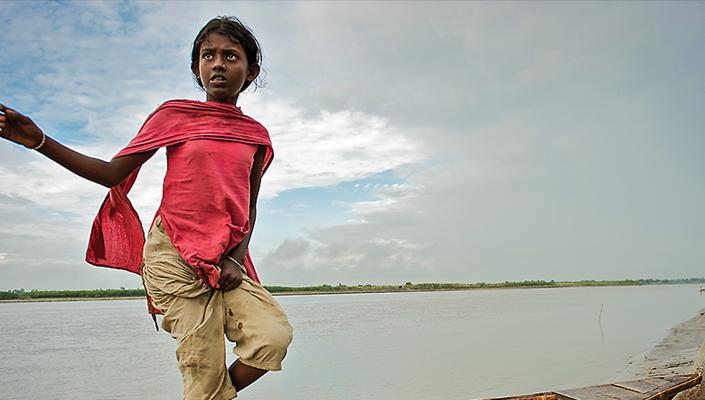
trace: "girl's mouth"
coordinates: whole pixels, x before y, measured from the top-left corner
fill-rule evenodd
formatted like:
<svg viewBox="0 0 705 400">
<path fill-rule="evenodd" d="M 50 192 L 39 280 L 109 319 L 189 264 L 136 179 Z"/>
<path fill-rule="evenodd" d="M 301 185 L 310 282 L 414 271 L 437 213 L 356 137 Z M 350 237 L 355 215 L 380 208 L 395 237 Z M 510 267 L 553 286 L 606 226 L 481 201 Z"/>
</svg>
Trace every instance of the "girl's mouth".
<svg viewBox="0 0 705 400">
<path fill-rule="evenodd" d="M 220 75 L 214 75 L 214 76 L 210 78 L 210 83 L 214 85 L 222 85 L 227 83 L 227 79 L 224 76 Z"/>
</svg>

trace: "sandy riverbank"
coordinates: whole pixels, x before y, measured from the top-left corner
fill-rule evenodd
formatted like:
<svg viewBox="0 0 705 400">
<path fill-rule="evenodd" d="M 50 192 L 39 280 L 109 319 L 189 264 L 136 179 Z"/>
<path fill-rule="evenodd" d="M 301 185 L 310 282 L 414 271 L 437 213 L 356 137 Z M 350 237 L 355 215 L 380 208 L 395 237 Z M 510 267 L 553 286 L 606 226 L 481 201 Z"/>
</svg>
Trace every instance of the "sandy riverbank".
<svg viewBox="0 0 705 400">
<path fill-rule="evenodd" d="M 678 374 L 702 373 L 705 366 L 705 308 L 690 319 L 672 328 L 669 334 L 647 353 L 630 361 L 627 373 L 629 378 Z M 675 400 L 705 400 L 705 384 L 701 384 L 678 395 Z"/>
</svg>

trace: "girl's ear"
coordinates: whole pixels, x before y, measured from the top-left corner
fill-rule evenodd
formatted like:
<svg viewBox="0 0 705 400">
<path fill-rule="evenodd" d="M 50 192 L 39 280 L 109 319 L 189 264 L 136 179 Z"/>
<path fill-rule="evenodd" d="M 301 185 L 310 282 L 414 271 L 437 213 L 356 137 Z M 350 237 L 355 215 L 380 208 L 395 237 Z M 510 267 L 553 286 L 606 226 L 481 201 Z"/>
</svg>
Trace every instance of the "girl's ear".
<svg viewBox="0 0 705 400">
<path fill-rule="evenodd" d="M 194 75 L 199 86 L 203 87 L 203 85 L 200 78 L 200 73 L 199 69 L 198 64 L 192 64 L 191 68 L 192 72 Z"/>
<path fill-rule="evenodd" d="M 250 82 L 254 81 L 256 79 L 260 72 L 260 66 L 257 64 L 253 64 L 249 66 L 247 75 L 246 80 Z"/>
</svg>

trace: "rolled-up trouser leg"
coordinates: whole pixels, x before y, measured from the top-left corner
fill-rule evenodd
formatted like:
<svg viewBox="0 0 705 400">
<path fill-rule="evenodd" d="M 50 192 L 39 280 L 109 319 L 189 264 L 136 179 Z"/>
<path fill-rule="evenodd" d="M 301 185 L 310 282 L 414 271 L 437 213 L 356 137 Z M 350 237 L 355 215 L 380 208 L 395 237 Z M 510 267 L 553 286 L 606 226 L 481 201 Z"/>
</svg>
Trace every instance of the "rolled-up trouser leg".
<svg viewBox="0 0 705 400">
<path fill-rule="evenodd" d="M 245 276 L 240 286 L 223 294 L 225 310 L 225 333 L 229 340 L 238 343 L 233 350 L 239 357 L 242 363 L 256 368 L 273 371 L 281 370 L 281 363 L 287 353 L 287 349 L 292 340 L 293 330 L 284 311 L 269 292 L 258 283 Z"/>
</svg>

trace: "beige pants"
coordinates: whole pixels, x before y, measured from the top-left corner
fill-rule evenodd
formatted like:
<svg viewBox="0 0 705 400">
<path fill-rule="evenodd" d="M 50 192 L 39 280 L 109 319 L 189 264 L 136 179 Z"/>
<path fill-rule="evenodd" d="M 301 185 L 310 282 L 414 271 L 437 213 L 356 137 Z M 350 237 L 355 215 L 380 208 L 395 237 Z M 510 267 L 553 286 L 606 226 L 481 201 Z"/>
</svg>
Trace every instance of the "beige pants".
<svg viewBox="0 0 705 400">
<path fill-rule="evenodd" d="M 144 252 L 143 280 L 147 291 L 156 307 L 163 312 L 162 328 L 178 341 L 176 356 L 181 371 L 185 400 L 224 400 L 236 397 L 236 391 L 227 372 L 224 335 L 237 345 L 233 350 L 243 364 L 266 370 L 279 370 L 292 338 L 293 331 L 283 310 L 266 289 L 245 275 L 242 284 L 235 289 L 227 292 L 209 287 L 197 275 L 194 270 L 182 259 L 166 234 L 158 216 L 148 235 Z"/>
</svg>

